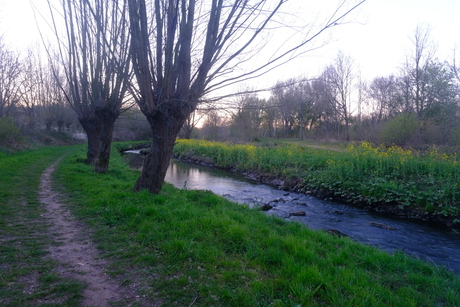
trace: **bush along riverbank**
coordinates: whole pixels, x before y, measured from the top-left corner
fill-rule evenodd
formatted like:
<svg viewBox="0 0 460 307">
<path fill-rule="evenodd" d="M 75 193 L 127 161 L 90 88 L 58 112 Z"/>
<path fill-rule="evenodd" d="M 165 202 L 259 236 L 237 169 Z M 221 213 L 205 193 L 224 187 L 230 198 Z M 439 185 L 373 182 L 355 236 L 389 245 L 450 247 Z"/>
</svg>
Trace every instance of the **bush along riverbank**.
<svg viewBox="0 0 460 307">
<path fill-rule="evenodd" d="M 227 169 L 246 174 L 249 177 L 267 183 L 276 184 L 285 189 L 343 201 L 375 211 L 394 213 L 402 216 L 440 223 L 452 228 L 460 229 L 460 167 L 458 155 L 441 154 L 434 148 L 422 153 L 395 147 L 376 147 L 366 142 L 356 145 L 352 144 L 342 152 L 293 145 L 275 146 L 236 145 L 198 140 L 178 140 L 174 148 L 174 157 L 180 159 Z"/>
</svg>

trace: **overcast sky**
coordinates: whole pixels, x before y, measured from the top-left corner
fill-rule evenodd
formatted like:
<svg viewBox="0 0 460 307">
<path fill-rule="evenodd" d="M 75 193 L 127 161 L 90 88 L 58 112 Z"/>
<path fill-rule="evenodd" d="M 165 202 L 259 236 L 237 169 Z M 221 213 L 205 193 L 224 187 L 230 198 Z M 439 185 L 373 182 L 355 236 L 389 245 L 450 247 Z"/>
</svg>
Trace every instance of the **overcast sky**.
<svg viewBox="0 0 460 307">
<path fill-rule="evenodd" d="M 335 27 L 334 34 L 330 43 L 321 49 L 310 53 L 269 78 L 277 78 L 282 79 L 301 75 L 316 76 L 325 65 L 331 63 L 339 50 L 352 57 L 359 66 L 365 79 L 396 73 L 403 62 L 406 54 L 411 48 L 410 38 L 413 34 L 417 24 L 427 24 L 432 28 L 431 37 L 438 45 L 438 57 L 443 60 L 449 60 L 453 49 L 456 45 L 460 46 L 460 0 L 367 0 L 353 17 L 355 22 Z M 30 0 L 0 0 L 0 31 L 9 45 L 19 49 L 26 48 L 39 40 L 30 3 Z M 316 8 L 336 4 L 339 0 L 290 0 L 293 5 L 298 1 L 299 6 L 306 5 Z M 40 3 L 45 3 L 45 0 L 31 0 Z"/>
</svg>

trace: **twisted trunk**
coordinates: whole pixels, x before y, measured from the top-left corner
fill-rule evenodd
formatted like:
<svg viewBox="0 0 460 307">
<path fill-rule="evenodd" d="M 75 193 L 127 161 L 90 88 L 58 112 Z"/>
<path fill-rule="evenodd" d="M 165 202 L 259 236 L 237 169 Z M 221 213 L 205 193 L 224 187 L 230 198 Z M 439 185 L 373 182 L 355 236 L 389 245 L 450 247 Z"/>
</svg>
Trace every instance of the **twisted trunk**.
<svg viewBox="0 0 460 307">
<path fill-rule="evenodd" d="M 98 118 L 99 118 L 101 126 L 100 139 L 100 149 L 99 154 L 94 164 L 95 168 L 94 169 L 96 173 L 106 173 L 108 172 L 110 157 L 112 140 L 113 136 L 113 131 L 115 122 L 119 115 L 119 113 L 107 109 L 97 110 L 96 113 Z"/>
<path fill-rule="evenodd" d="M 176 137 L 180 130 L 187 116 L 182 116 L 178 118 L 173 118 L 161 112 L 157 112 L 153 115 L 147 117 L 151 127 L 153 136 L 149 153 L 145 158 L 141 174 L 136 183 L 134 189 L 136 191 L 147 190 L 152 193 L 158 194 L 161 190 L 167 170 L 168 169 Z"/>
<path fill-rule="evenodd" d="M 99 155 L 100 151 L 101 124 L 98 118 L 93 115 L 89 117 L 83 118 L 79 118 L 79 121 L 85 132 L 87 136 L 88 143 L 87 156 L 87 161 L 86 159 L 87 164 L 94 164 Z"/>
</svg>

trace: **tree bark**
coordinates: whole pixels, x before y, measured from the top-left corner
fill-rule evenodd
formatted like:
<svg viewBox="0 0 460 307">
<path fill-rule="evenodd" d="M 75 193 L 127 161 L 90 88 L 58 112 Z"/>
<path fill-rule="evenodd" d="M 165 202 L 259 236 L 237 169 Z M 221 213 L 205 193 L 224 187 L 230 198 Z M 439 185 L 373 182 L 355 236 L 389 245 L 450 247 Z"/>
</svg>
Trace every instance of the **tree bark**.
<svg viewBox="0 0 460 307">
<path fill-rule="evenodd" d="M 176 137 L 180 130 L 184 122 L 186 117 L 182 118 L 172 118 L 161 112 L 156 112 L 154 116 L 149 116 L 148 118 L 152 131 L 153 138 L 152 139 L 150 150 L 145 158 L 141 174 L 136 183 L 134 189 L 136 191 L 147 190 L 152 193 L 158 194 L 161 190 L 170 161 Z"/>
<path fill-rule="evenodd" d="M 108 109 L 97 110 L 96 113 L 101 123 L 100 144 L 100 149 L 99 154 L 94 164 L 95 167 L 94 170 L 97 173 L 108 173 L 109 165 L 114 126 L 115 122 L 119 115 L 119 113 Z"/>
<path fill-rule="evenodd" d="M 100 148 L 101 126 L 99 120 L 94 116 L 86 118 L 80 118 L 79 121 L 86 133 L 88 141 L 87 158 L 87 164 L 94 164 L 100 152 Z"/>
</svg>

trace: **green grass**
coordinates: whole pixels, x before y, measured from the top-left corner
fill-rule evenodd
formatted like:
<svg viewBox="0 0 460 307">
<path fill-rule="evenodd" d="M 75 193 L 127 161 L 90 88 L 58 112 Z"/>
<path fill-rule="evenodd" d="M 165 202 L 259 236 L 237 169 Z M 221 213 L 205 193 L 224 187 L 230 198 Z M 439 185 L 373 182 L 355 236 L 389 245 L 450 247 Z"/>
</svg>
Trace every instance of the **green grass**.
<svg viewBox="0 0 460 307">
<path fill-rule="evenodd" d="M 59 277 L 55 270 L 57 264 L 48 258 L 46 248 L 48 244 L 53 244 L 46 235 L 47 226 L 41 216 L 43 208 L 37 200 L 37 193 L 40 176 L 44 169 L 61 156 L 69 151 L 65 148 L 47 148 L 36 151 L 30 151 L 11 154 L 0 153 L 0 277 L 0 306 L 77 306 L 81 298 L 83 285 L 74 281 Z"/>
<path fill-rule="evenodd" d="M 194 140 L 179 140 L 174 148 L 174 155 L 178 157 L 210 161 L 216 166 L 235 169 L 241 172 L 257 172 L 269 177 L 276 177 L 296 182 L 301 189 L 325 191 L 348 201 L 372 206 L 393 205 L 402 210 L 407 210 L 417 217 L 446 217 L 454 224 L 460 225 L 460 164 L 456 154 L 451 155 L 441 154 L 434 148 L 424 152 L 405 150 L 398 147 L 376 147 L 364 142 L 357 146 L 353 144 L 342 150 L 328 150 L 314 146 L 301 146 L 297 144 L 268 146 L 264 142 L 260 146 L 248 145 L 235 145 Z"/>
<path fill-rule="evenodd" d="M 110 173 L 103 175 L 93 173 L 91 167 L 83 164 L 84 152 L 64 159 L 58 167 L 56 177 L 69 194 L 74 213 L 91 225 L 95 231 L 94 237 L 103 255 L 110 258 L 114 264 L 109 268 L 114 275 L 121 274 L 126 284 L 135 283 L 141 293 L 159 300 L 166 306 L 401 306 L 460 306 L 460 278 L 451 272 L 411 258 L 399 252 L 392 255 L 355 242 L 347 238 L 338 238 L 321 231 L 313 231 L 298 223 L 285 221 L 228 201 L 207 191 L 181 190 L 166 184 L 159 195 L 131 191 L 139 172 L 129 169 L 120 156 L 113 154 Z"/>
<path fill-rule="evenodd" d="M 338 238 L 321 231 L 313 231 L 295 222 L 288 222 L 230 202 L 207 191 L 180 190 L 166 184 L 160 195 L 131 191 L 139 172 L 129 169 L 121 156 L 113 154 L 109 174 L 95 174 L 90 166 L 83 164 L 85 153 L 83 145 L 64 148 L 47 148 L 34 151 L 9 154 L 0 153 L 0 199 L 1 203 L 0 236 L 0 306 L 79 306 L 84 285 L 62 278 L 53 272 L 57 263 L 47 259 L 45 245 L 54 243 L 44 236 L 46 227 L 41 219 L 42 208 L 38 202 L 36 193 L 40 176 L 44 169 L 59 157 L 67 154 L 58 167 L 54 178 L 68 194 L 72 212 L 94 229 L 93 238 L 104 257 L 108 257 L 112 263 L 108 270 L 125 285 L 129 285 L 135 292 L 160 302 L 165 306 L 444 306 L 460 306 L 460 278 L 451 272 L 411 258 L 399 252 L 392 255 L 355 242 L 347 238 Z"/>
</svg>

